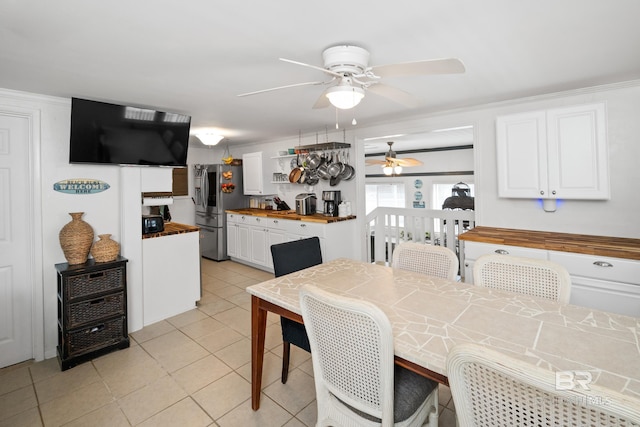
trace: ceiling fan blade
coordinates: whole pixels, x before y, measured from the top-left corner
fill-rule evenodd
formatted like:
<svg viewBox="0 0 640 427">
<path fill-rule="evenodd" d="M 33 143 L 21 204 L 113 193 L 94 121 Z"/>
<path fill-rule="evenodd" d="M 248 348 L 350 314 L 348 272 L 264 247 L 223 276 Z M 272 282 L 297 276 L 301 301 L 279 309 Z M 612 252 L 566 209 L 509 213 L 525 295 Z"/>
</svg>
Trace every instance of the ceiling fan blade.
<svg viewBox="0 0 640 427">
<path fill-rule="evenodd" d="M 385 160 L 381 160 L 365 159 L 365 164 L 369 166 L 374 165 L 383 165 L 387 163 Z"/>
<path fill-rule="evenodd" d="M 330 102 L 327 96 L 326 97 L 327 90 L 326 90 L 322 92 L 322 93 L 318 98 L 314 104 L 312 108 L 314 109 L 318 109 L 325 108 L 330 106 Z"/>
<path fill-rule="evenodd" d="M 391 161 L 392 161 L 401 166 L 406 167 L 410 167 L 419 166 L 423 164 L 423 162 L 419 160 L 412 158 L 386 158 Z"/>
<path fill-rule="evenodd" d="M 425 60 L 385 65 L 372 67 L 374 74 L 380 77 L 408 76 L 415 75 L 448 74 L 461 73 L 465 73 L 465 67 L 461 60 L 454 58 L 446 58 L 442 59 Z"/>
<path fill-rule="evenodd" d="M 282 61 L 302 66 L 318 70 L 333 76 L 342 78 L 343 74 L 338 73 L 321 67 L 296 61 L 283 58 L 278 58 Z"/>
<path fill-rule="evenodd" d="M 243 97 L 277 90 L 289 88 L 310 85 L 321 85 L 330 83 L 331 81 L 326 82 L 320 81 L 310 82 L 300 83 L 283 86 L 277 87 L 261 90 L 245 93 L 237 95 L 239 97 Z"/>
<path fill-rule="evenodd" d="M 402 90 L 380 83 L 376 83 L 369 86 L 366 90 L 376 94 L 382 96 L 400 104 L 410 108 L 414 108 L 418 107 L 422 104 L 421 101 L 409 93 Z"/>
</svg>

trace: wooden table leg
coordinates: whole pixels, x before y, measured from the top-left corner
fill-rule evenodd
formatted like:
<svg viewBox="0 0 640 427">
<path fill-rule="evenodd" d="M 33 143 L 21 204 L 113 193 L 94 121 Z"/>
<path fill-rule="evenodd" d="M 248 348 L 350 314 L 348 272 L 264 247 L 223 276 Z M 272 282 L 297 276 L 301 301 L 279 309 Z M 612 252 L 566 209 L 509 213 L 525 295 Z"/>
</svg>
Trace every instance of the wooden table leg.
<svg viewBox="0 0 640 427">
<path fill-rule="evenodd" d="M 252 294 L 251 301 L 251 334 L 252 340 L 251 344 L 252 352 L 251 358 L 252 362 L 251 368 L 252 386 L 252 410 L 258 410 L 260 405 L 261 386 L 263 366 L 267 311 L 260 308 L 260 299 Z"/>
</svg>

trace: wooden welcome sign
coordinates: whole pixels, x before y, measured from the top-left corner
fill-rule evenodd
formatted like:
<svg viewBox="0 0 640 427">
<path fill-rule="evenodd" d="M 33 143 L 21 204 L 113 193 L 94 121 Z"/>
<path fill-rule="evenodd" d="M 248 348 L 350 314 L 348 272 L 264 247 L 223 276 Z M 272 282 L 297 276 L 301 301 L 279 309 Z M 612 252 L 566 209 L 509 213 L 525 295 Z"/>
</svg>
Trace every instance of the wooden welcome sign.
<svg viewBox="0 0 640 427">
<path fill-rule="evenodd" d="M 66 179 L 53 184 L 54 191 L 69 194 L 93 194 L 102 192 L 110 188 L 109 184 L 101 180 L 81 178 L 77 178 L 73 179 Z"/>
</svg>

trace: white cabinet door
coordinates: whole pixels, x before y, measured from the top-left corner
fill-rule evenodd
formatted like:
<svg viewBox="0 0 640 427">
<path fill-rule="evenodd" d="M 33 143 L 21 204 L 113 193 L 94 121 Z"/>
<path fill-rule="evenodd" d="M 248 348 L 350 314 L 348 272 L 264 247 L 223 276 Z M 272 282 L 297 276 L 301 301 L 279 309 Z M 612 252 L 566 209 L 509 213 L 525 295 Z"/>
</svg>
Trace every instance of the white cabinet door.
<svg viewBox="0 0 640 427">
<path fill-rule="evenodd" d="M 243 177 L 244 195 L 261 195 L 265 194 L 264 191 L 263 166 L 262 159 L 262 152 L 256 152 L 254 153 L 247 153 L 242 155 L 243 163 Z"/>
<path fill-rule="evenodd" d="M 273 268 L 273 261 L 271 253 L 271 246 L 275 244 L 285 243 L 285 233 L 283 230 L 275 229 L 267 229 L 267 245 L 266 249 L 267 255 L 266 254 L 267 260 L 267 265 L 269 268 Z"/>
<path fill-rule="evenodd" d="M 500 197 L 557 199 L 609 199 L 609 186 L 605 107 L 600 103 L 517 114 L 496 118 L 498 188 Z"/>
<path fill-rule="evenodd" d="M 227 253 L 229 257 L 234 257 L 234 258 L 238 256 L 238 230 L 239 226 L 235 223 L 227 223 Z"/>
<path fill-rule="evenodd" d="M 251 247 L 250 252 L 250 262 L 260 265 L 267 265 L 267 231 L 264 227 L 260 226 L 251 226 L 250 229 L 250 243 Z"/>
<path fill-rule="evenodd" d="M 496 120 L 498 168 L 499 197 L 528 198 L 544 197 L 548 186 L 546 142 L 546 116 L 544 111 L 538 111 L 500 117 Z"/>
<path fill-rule="evenodd" d="M 236 255 L 238 259 L 248 261 L 250 260 L 251 250 L 251 227 L 245 224 L 237 224 L 237 253 Z"/>
<path fill-rule="evenodd" d="M 553 198 L 576 199 L 609 199 L 608 159 L 605 122 L 605 111 L 603 103 L 566 108 L 555 109 L 547 111 L 547 139 L 549 166 L 549 190 Z"/>
</svg>

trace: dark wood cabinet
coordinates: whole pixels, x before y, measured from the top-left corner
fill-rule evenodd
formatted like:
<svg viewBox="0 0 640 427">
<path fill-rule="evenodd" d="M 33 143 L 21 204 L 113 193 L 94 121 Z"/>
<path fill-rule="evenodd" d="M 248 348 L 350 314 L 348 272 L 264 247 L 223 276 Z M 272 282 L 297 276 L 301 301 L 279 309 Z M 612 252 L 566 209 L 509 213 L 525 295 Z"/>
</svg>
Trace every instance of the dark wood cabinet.
<svg viewBox="0 0 640 427">
<path fill-rule="evenodd" d="M 85 264 L 73 265 L 66 263 L 56 264 L 57 276 L 58 322 L 58 358 L 62 371 L 109 352 L 129 347 L 130 342 L 128 337 L 127 316 L 126 258 L 118 257 L 115 261 L 99 263 L 90 258 Z"/>
</svg>

